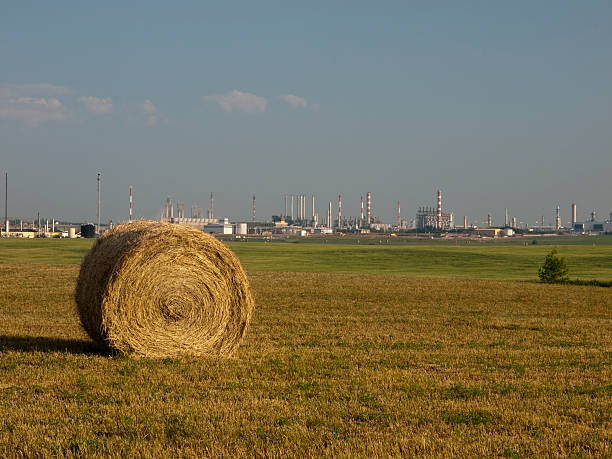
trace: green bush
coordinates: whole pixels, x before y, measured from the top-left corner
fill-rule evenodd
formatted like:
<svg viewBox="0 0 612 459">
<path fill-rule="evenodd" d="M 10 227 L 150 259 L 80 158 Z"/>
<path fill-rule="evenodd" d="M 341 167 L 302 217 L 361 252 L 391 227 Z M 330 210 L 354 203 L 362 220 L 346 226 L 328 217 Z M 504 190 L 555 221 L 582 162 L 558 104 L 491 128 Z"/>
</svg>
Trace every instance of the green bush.
<svg viewBox="0 0 612 459">
<path fill-rule="evenodd" d="M 557 254 L 557 249 L 553 248 L 551 252 L 546 257 L 543 265 L 538 269 L 538 275 L 541 282 L 550 283 L 563 283 L 569 281 L 567 264 L 564 257 L 559 257 Z"/>
</svg>

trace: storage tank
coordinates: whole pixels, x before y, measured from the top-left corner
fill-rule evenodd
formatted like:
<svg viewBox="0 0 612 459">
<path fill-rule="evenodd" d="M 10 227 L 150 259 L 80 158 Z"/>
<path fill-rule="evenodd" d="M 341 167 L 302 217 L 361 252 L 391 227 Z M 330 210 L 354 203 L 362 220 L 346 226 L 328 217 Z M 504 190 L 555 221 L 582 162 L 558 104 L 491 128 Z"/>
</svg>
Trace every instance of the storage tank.
<svg viewBox="0 0 612 459">
<path fill-rule="evenodd" d="M 70 227 L 69 230 L 69 238 L 76 238 L 76 229 L 74 227 Z"/>
<path fill-rule="evenodd" d="M 247 235 L 247 223 L 237 223 L 236 226 L 236 234 L 239 235 Z"/>
<path fill-rule="evenodd" d="M 514 230 L 511 228 L 504 228 L 502 232 L 503 236 L 508 237 L 513 236 L 514 234 Z"/>
</svg>

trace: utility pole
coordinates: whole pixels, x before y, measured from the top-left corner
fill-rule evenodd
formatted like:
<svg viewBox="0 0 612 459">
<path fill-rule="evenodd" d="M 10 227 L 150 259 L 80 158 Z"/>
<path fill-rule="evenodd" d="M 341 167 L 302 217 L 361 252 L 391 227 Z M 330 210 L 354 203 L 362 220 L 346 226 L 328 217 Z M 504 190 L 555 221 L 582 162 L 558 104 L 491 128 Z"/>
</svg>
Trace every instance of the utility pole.
<svg viewBox="0 0 612 459">
<path fill-rule="evenodd" d="M 7 212 L 8 206 L 8 174 L 9 173 L 5 172 L 5 226 L 6 235 L 8 236 L 9 229 L 8 210 Z"/>
<path fill-rule="evenodd" d="M 98 173 L 97 176 L 97 218 L 96 235 L 100 235 L 100 173 Z"/>
</svg>

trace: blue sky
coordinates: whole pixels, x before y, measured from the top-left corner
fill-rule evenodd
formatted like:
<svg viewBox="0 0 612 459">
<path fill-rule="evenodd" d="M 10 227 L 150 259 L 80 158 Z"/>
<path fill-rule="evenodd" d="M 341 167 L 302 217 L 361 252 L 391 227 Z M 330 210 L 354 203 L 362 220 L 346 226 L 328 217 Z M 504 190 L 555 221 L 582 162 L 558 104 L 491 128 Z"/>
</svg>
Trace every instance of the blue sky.
<svg viewBox="0 0 612 459">
<path fill-rule="evenodd" d="M 252 193 L 256 193 L 258 217 L 280 212 L 283 194 L 317 194 L 324 215 L 326 202 L 343 194 L 343 214 L 357 215 L 360 196 L 371 190 L 375 215 L 392 222 L 400 199 L 404 216 L 412 218 L 418 205 L 435 205 L 435 190 L 443 189 L 446 209 L 454 212 L 457 220 L 484 221 L 488 212 L 502 223 L 505 206 L 520 220 L 533 224 L 543 214 L 551 224 L 555 206 L 561 205 L 563 221 L 568 221 L 570 202 L 576 202 L 580 219 L 595 208 L 602 217 L 612 211 L 612 10 L 611 2 L 349 2 L 225 2 L 221 7 L 197 2 L 101 2 L 19 2 L 4 4 L 0 24 L 0 168 L 9 172 L 9 215 L 31 219 L 36 213 L 79 221 L 95 219 L 97 171 L 103 174 L 103 221 L 127 219 L 129 185 L 134 185 L 135 215 L 156 218 L 166 197 L 206 208 L 210 191 L 216 192 L 216 213 L 235 219 L 249 219 Z"/>
</svg>

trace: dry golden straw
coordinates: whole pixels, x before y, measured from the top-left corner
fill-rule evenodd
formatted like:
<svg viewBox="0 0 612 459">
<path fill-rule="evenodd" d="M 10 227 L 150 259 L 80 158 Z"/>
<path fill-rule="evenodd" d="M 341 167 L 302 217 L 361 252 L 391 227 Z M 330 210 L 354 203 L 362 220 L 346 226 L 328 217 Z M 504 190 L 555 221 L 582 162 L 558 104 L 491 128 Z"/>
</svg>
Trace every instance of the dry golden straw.
<svg viewBox="0 0 612 459">
<path fill-rule="evenodd" d="M 153 357 L 166 357 L 186 355 L 230 355 L 236 348 L 247 330 L 253 308 L 253 300 L 247 278 L 237 258 L 228 248 L 213 237 L 187 226 L 148 221 L 137 221 L 120 225 L 100 238 L 83 260 L 75 292 L 76 303 L 83 326 L 91 338 L 100 344 L 121 352 Z"/>
</svg>

